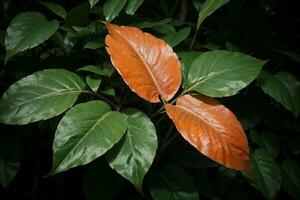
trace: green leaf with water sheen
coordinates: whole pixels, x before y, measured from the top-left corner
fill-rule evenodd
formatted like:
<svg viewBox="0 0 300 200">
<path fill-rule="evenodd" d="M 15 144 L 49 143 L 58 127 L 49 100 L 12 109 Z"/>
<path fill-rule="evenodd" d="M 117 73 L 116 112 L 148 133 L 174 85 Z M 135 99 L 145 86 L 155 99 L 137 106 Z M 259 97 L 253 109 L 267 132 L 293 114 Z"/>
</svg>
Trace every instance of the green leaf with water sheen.
<svg viewBox="0 0 300 200">
<path fill-rule="evenodd" d="M 219 97 L 230 96 L 236 94 L 240 90 L 244 88 L 249 84 L 256 78 L 265 62 L 257 59 L 253 57 L 241 53 L 221 50 L 214 51 L 209 51 L 202 54 L 193 62 L 190 68 L 187 79 L 187 84 L 186 92 L 191 91 L 196 91 L 202 94 L 213 97 Z"/>
<path fill-rule="evenodd" d="M 120 142 L 108 152 L 107 156 L 110 166 L 114 169 L 120 174 L 134 184 L 138 191 L 142 192 L 142 185 L 144 177 L 151 165 L 155 156 L 157 147 L 157 139 L 155 127 L 147 115 L 137 110 L 133 109 L 127 109 L 123 111 L 123 113 L 126 119 L 128 126 L 127 132 Z"/>
<path fill-rule="evenodd" d="M 259 149 L 255 151 L 255 153 L 251 156 L 250 161 L 251 167 L 253 175 L 253 179 L 257 187 L 267 199 L 274 199 L 280 190 L 282 177 L 281 178 L 281 173 L 279 165 L 277 163 L 268 152 L 263 149 Z"/>
<path fill-rule="evenodd" d="M 191 29 L 190 27 L 186 28 L 185 28 L 171 35 L 169 35 L 163 38 L 171 47 L 175 47 L 176 46 L 186 39 L 189 36 Z"/>
<path fill-rule="evenodd" d="M 206 0 L 201 9 L 199 13 L 197 24 L 197 30 L 198 30 L 205 19 L 218 9 L 230 1 L 231 0 Z"/>
<path fill-rule="evenodd" d="M 7 62 L 10 58 L 19 53 L 26 50 L 37 46 L 42 43 L 48 39 L 56 32 L 59 27 L 59 23 L 55 20 L 51 21 L 47 21 L 45 16 L 38 12 L 24 12 L 19 14 L 13 19 L 8 27 L 6 36 L 5 40 L 6 52 L 5 62 Z"/>
<path fill-rule="evenodd" d="M 288 160 L 284 160 L 282 167 L 283 182 L 283 186 L 286 192 L 291 195 L 294 199 L 300 199 L 300 176 L 299 178 L 300 173 L 300 169 L 296 162 L 292 161 L 294 160 L 286 159 Z"/>
<path fill-rule="evenodd" d="M 66 10 L 60 5 L 56 3 L 48 1 L 49 2 L 39 2 L 47 8 L 52 12 L 59 16 L 60 17 L 64 19 L 66 18 L 67 14 Z"/>
<path fill-rule="evenodd" d="M 163 167 L 161 171 L 153 172 L 149 177 L 149 183 L 150 191 L 151 195 L 154 200 L 198 200 L 199 198 L 198 192 L 193 182 L 191 177 L 184 171 L 184 169 L 174 164 L 168 164 Z"/>
<path fill-rule="evenodd" d="M 295 76 L 287 72 L 279 72 L 275 75 L 273 75 L 265 71 L 262 71 L 259 76 L 257 80 L 258 80 L 258 83 L 264 92 L 273 98 L 288 110 L 292 112 L 296 118 L 297 118 L 300 112 L 300 83 Z"/>
<path fill-rule="evenodd" d="M 128 0 L 128 3 L 126 9 L 126 13 L 130 15 L 133 15 L 139 7 L 140 7 L 144 0 Z"/>
<path fill-rule="evenodd" d="M 37 72 L 33 74 L 23 78 L 9 87 L 7 91 L 3 95 L 0 101 L 0 122 L 7 124 L 26 124 L 41 120 L 45 120 L 56 116 L 62 113 L 73 105 L 76 101 L 79 95 L 86 86 L 83 80 L 77 75 L 69 71 L 61 69 L 50 69 Z"/>
<path fill-rule="evenodd" d="M 111 22 L 114 18 L 118 16 L 120 12 L 126 4 L 127 0 L 107 0 L 103 7 L 103 13 L 105 17 L 106 21 Z"/>
<path fill-rule="evenodd" d="M 53 166 L 50 174 L 55 174 L 67 170 L 71 168 L 89 163 L 102 155 L 119 141 L 126 131 L 127 127 L 126 121 L 124 117 L 121 113 L 111 110 L 110 106 L 106 103 L 102 101 L 90 101 L 88 102 L 79 104 L 69 110 L 59 123 L 54 139 L 53 148 L 54 153 L 53 158 Z"/>
</svg>

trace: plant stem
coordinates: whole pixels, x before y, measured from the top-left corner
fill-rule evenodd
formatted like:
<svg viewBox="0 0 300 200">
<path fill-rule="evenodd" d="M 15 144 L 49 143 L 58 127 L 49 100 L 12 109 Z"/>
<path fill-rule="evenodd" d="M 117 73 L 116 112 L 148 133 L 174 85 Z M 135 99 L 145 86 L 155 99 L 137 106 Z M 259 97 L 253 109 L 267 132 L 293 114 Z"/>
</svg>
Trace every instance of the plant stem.
<svg viewBox="0 0 300 200">
<path fill-rule="evenodd" d="M 81 92 L 84 93 L 92 95 L 98 98 L 98 99 L 102 100 L 106 102 L 112 107 L 116 110 L 118 111 L 120 110 L 120 106 L 115 104 L 114 102 L 103 96 L 97 93 L 92 92 L 87 90 L 85 90 Z"/>
</svg>

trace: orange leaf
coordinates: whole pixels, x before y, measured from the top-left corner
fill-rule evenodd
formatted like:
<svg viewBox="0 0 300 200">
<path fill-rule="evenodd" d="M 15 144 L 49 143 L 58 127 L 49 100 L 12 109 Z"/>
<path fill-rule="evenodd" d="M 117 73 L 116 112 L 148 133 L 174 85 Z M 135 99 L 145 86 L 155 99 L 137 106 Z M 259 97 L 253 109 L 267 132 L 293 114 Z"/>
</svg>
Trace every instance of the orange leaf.
<svg viewBox="0 0 300 200">
<path fill-rule="evenodd" d="M 141 97 L 153 103 L 160 102 L 159 96 L 166 101 L 170 100 L 176 93 L 181 83 L 181 66 L 178 57 L 167 43 L 160 39 L 159 39 L 148 33 L 143 32 L 139 29 L 134 27 L 120 26 L 107 23 L 106 24 L 109 34 L 105 37 L 106 49 L 110 56 L 112 64 L 115 67 L 129 87 Z"/>
<path fill-rule="evenodd" d="M 176 106 L 169 104 L 165 105 L 167 113 L 176 125 L 176 127 L 183 137 L 198 150 L 205 155 L 215 161 L 229 168 L 232 168 L 238 170 L 248 170 L 249 164 L 249 154 L 247 138 L 240 123 L 232 112 L 224 106 L 215 100 L 209 97 L 197 95 L 198 96 L 184 95 L 177 100 Z"/>
</svg>

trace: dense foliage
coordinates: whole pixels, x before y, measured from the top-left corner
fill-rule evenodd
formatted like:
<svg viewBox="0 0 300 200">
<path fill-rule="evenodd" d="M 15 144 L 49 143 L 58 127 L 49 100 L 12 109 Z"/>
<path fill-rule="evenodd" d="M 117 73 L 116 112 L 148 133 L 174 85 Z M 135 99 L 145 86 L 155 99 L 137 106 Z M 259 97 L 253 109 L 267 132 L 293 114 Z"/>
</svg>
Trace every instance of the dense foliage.
<svg viewBox="0 0 300 200">
<path fill-rule="evenodd" d="M 295 0 L 105 0 L 23 1 L 1 0 L 0 49 L 1 53 L 0 84 L 1 91 L 0 108 L 0 199 L 144 199 L 167 200 L 229 199 L 300 199 L 300 168 L 299 164 L 300 146 L 300 86 L 299 75 L 300 56 L 299 17 Z"/>
</svg>

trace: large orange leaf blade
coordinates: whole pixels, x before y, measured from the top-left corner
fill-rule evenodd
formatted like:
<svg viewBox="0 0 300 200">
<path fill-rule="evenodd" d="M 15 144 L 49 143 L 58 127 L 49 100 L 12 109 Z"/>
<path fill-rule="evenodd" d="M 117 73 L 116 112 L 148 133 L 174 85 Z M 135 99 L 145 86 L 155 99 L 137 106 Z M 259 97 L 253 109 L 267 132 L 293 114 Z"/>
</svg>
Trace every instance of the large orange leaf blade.
<svg viewBox="0 0 300 200">
<path fill-rule="evenodd" d="M 139 28 L 124 26 L 119 26 L 107 23 L 108 31 L 109 33 L 106 37 L 105 41 L 106 45 L 106 49 L 110 56 L 112 64 L 115 67 L 129 87 L 141 97 L 153 103 L 160 102 L 160 97 L 166 101 L 170 100 L 176 93 L 181 83 L 181 66 L 178 57 L 167 43 L 160 39 L 159 39 L 148 33 L 142 32 Z"/>
<path fill-rule="evenodd" d="M 178 99 L 176 105 L 167 104 L 165 106 L 167 113 L 174 123 L 176 127 L 183 137 L 198 150 L 205 155 L 215 161 L 229 168 L 240 170 L 248 170 L 249 164 L 249 154 L 247 138 L 240 123 L 232 112 L 220 103 L 209 97 L 197 95 L 198 96 L 184 95 Z"/>
</svg>

